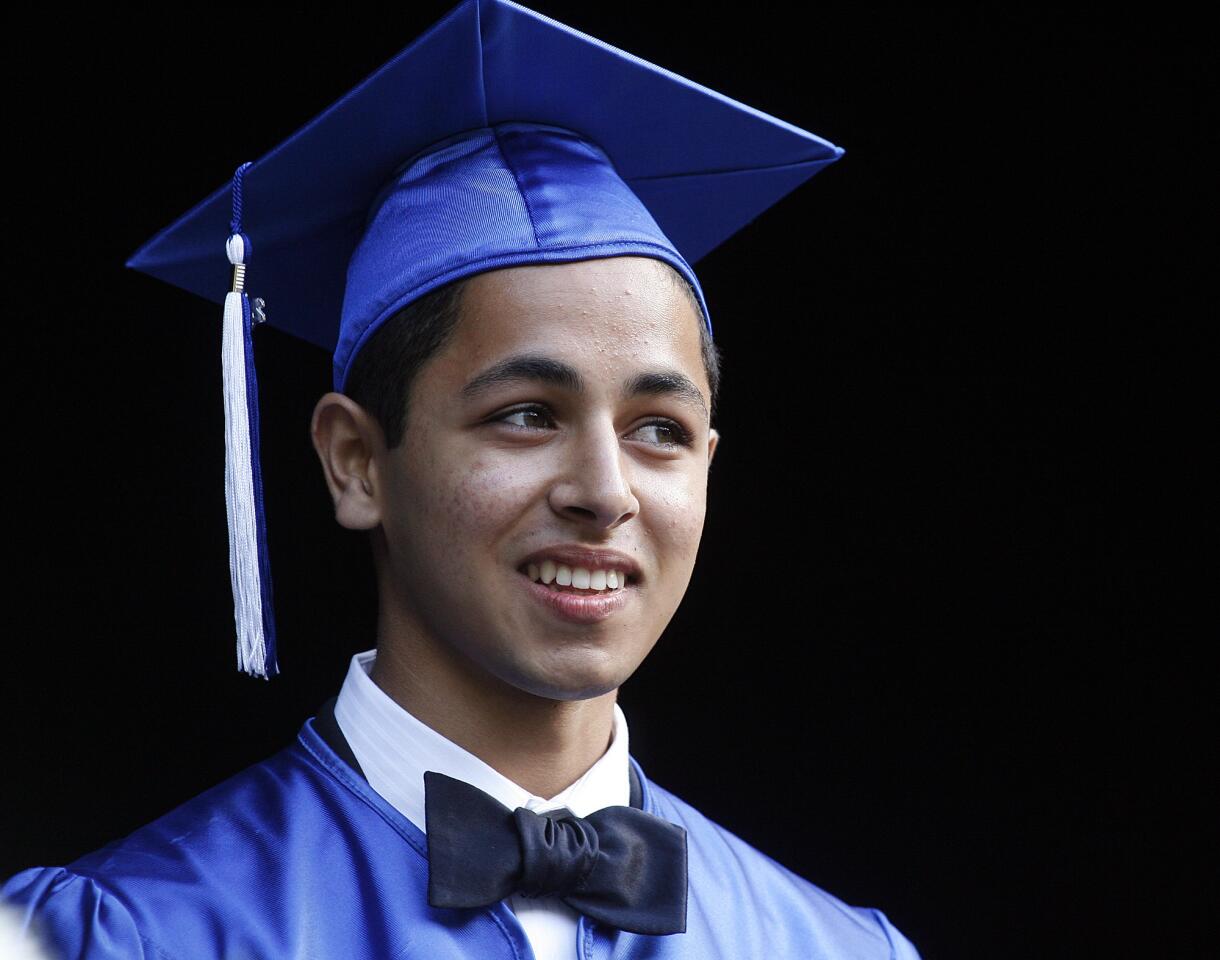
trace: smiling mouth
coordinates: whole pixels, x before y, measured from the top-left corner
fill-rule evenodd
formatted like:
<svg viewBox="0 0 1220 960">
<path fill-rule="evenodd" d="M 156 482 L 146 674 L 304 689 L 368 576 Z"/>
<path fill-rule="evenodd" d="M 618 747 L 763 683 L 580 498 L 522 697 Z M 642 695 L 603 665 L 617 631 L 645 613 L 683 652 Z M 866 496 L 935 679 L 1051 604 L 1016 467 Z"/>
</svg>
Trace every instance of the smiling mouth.
<svg viewBox="0 0 1220 960">
<path fill-rule="evenodd" d="M 593 569 L 556 563 L 548 560 L 540 564 L 531 563 L 518 568 L 518 572 L 532 581 L 546 587 L 552 592 L 591 596 L 606 596 L 622 592 L 626 587 L 634 585 L 637 581 L 636 577 L 624 571 L 611 568 L 603 569 Z"/>
</svg>

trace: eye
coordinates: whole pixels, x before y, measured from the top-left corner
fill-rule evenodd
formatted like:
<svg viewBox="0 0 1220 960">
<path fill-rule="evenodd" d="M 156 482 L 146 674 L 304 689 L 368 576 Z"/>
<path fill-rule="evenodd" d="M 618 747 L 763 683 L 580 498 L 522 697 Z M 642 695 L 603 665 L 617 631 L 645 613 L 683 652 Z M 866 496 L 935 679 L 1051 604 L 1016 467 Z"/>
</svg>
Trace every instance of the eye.
<svg viewBox="0 0 1220 960">
<path fill-rule="evenodd" d="M 532 405 L 505 411 L 492 417 L 489 422 L 502 424 L 518 430 L 527 430 L 546 429 L 553 426 L 554 422 L 549 412 L 546 408 L 536 405 Z"/>
<path fill-rule="evenodd" d="M 671 447 L 691 445 L 693 438 L 687 430 L 675 421 L 660 419 L 643 424 L 634 431 L 632 435 L 640 435 L 646 442 L 661 446 Z"/>
</svg>

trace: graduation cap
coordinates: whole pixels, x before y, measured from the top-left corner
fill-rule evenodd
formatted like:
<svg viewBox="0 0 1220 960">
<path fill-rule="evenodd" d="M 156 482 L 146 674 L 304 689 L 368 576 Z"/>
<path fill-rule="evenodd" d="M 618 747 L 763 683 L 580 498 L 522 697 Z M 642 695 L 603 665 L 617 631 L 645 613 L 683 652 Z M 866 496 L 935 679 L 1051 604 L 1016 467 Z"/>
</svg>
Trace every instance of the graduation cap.
<svg viewBox="0 0 1220 960">
<path fill-rule="evenodd" d="M 417 298 L 460 277 L 512 265 L 643 254 L 669 263 L 693 286 L 710 332 L 710 316 L 691 264 L 843 153 L 829 142 L 506 0 L 466 0 L 385 65 L 259 160 L 240 166 L 231 180 L 140 248 L 126 265 L 225 305 L 222 335 L 226 437 L 226 497 L 239 669 L 265 678 L 278 672 L 259 456 L 257 383 L 253 363 L 252 330 L 263 321 L 334 351 L 334 389 L 342 391 L 354 357 L 379 325 Z"/>
</svg>

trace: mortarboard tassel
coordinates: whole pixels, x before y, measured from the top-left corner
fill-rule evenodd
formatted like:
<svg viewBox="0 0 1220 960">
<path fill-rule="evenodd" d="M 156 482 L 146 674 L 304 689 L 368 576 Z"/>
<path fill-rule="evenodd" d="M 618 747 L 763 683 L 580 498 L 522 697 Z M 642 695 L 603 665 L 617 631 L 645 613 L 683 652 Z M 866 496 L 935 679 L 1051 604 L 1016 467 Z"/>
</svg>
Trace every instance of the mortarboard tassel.
<svg viewBox="0 0 1220 960">
<path fill-rule="evenodd" d="M 246 673 L 267 678 L 278 673 L 259 447 L 258 395 L 252 335 L 253 325 L 264 320 L 261 301 L 256 300 L 253 314 L 245 286 L 245 273 L 251 250 L 250 240 L 242 231 L 242 181 L 249 162 L 239 166 L 233 177 L 231 234 L 226 243 L 226 252 L 233 267 L 232 289 L 225 297 L 222 338 L 223 389 L 225 413 L 225 490 L 229 539 L 229 557 L 237 641 L 238 668 Z"/>
</svg>

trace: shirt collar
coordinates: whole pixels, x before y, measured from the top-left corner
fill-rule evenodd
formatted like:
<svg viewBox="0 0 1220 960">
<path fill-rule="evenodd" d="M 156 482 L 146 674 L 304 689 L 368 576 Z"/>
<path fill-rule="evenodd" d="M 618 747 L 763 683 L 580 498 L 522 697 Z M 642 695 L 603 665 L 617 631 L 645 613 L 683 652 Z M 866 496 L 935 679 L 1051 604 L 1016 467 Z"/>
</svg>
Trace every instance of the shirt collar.
<svg viewBox="0 0 1220 960">
<path fill-rule="evenodd" d="M 627 722 L 621 708 L 615 703 L 613 736 L 607 751 L 578 779 L 550 800 L 533 795 L 457 744 L 449 740 L 404 709 L 371 680 L 370 674 L 377 652 L 373 649 L 354 656 L 336 702 L 335 718 L 372 788 L 426 834 L 423 773 L 429 769 L 474 785 L 510 809 L 524 807 L 539 812 L 565 806 L 581 818 L 603 807 L 629 804 L 630 793 Z"/>
</svg>

